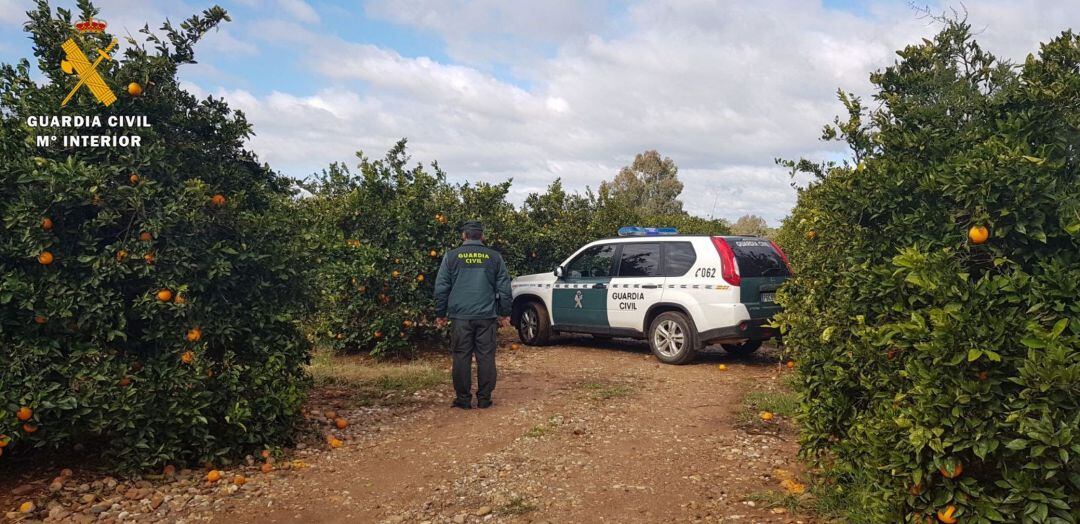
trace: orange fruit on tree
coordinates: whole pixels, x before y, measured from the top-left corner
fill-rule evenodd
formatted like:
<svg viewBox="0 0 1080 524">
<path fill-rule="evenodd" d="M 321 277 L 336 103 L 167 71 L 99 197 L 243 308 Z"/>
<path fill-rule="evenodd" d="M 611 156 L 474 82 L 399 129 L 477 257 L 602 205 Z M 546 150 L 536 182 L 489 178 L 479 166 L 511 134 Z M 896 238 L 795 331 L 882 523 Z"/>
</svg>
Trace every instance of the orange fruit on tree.
<svg viewBox="0 0 1080 524">
<path fill-rule="evenodd" d="M 141 96 L 143 89 L 141 85 L 135 82 L 130 82 L 126 89 L 129 95 L 135 97 Z"/>
<path fill-rule="evenodd" d="M 235 485 L 239 486 L 243 486 L 246 482 L 246 478 L 242 475 L 238 474 L 233 477 L 232 483 Z"/>
<path fill-rule="evenodd" d="M 30 419 L 33 415 L 33 410 L 28 407 L 24 406 L 19 408 L 17 412 L 17 416 L 18 420 L 22 421 L 26 421 Z"/>
<path fill-rule="evenodd" d="M 917 496 L 921 494 L 922 492 L 922 488 L 921 484 L 916 483 L 916 484 L 911 485 L 908 490 L 909 493 L 913 496 Z"/>
<path fill-rule="evenodd" d="M 407 328 L 412 327 L 413 323 L 411 320 L 406 320 L 404 321 L 403 322 L 403 326 Z"/>
<path fill-rule="evenodd" d="M 432 250 L 428 253 L 432 257 L 437 257 L 438 254 L 436 250 Z"/>
<path fill-rule="evenodd" d="M 988 372 L 986 371 L 982 371 L 977 374 L 979 381 L 984 381 L 988 380 Z"/>
<path fill-rule="evenodd" d="M 41 224 L 41 228 L 47 231 L 52 230 L 54 225 L 52 220 L 47 217 L 42 219 Z"/>
<path fill-rule="evenodd" d="M 786 367 L 789 369 L 793 369 L 795 368 L 795 364 L 794 361 L 789 361 L 786 363 Z"/>
<path fill-rule="evenodd" d="M 393 278 L 397 278 L 400 276 L 400 272 L 396 270 L 392 271 L 391 275 Z"/>
<path fill-rule="evenodd" d="M 261 457 L 265 459 L 269 459 L 271 456 L 271 451 L 267 449 L 265 449 L 260 453 Z"/>
<path fill-rule="evenodd" d="M 945 466 L 939 467 L 939 472 L 946 478 L 952 479 L 958 477 L 962 474 L 963 470 L 963 466 L 960 462 L 956 462 L 954 468 L 950 470 Z"/>
<path fill-rule="evenodd" d="M 348 423 L 346 419 L 339 417 L 335 419 L 335 426 L 339 429 L 345 429 L 348 425 Z"/>
<path fill-rule="evenodd" d="M 375 331 L 374 334 L 374 338 L 378 339 L 382 338 L 382 334 L 381 331 Z"/>
<path fill-rule="evenodd" d="M 27 422 L 22 425 L 23 431 L 29 434 L 35 433 L 38 429 L 38 426 L 35 424 Z"/>
<path fill-rule="evenodd" d="M 768 411 L 762 411 L 759 415 L 760 419 L 764 421 L 769 421 L 773 419 L 774 418 L 774 414 Z"/>
<path fill-rule="evenodd" d="M 123 262 L 126 258 L 128 254 L 126 250 L 120 249 L 116 254 L 116 260 L 119 262 Z"/>
<path fill-rule="evenodd" d="M 214 469 L 207 473 L 206 478 L 207 482 L 215 482 L 219 481 L 221 477 L 221 471 Z"/>
<path fill-rule="evenodd" d="M 215 206 L 220 207 L 224 206 L 226 202 L 226 198 L 221 194 L 219 193 L 214 195 L 211 199 L 211 203 Z"/>
<path fill-rule="evenodd" d="M 157 292 L 156 297 L 158 301 L 165 302 L 170 302 L 173 298 L 173 294 L 171 290 L 163 288 Z"/>
<path fill-rule="evenodd" d="M 185 304 L 186 300 L 183 295 L 177 294 L 174 299 L 174 303 L 180 305 Z"/>
<path fill-rule="evenodd" d="M 260 470 L 264 473 L 270 473 L 273 469 L 273 467 L 271 463 L 265 463 L 261 466 Z"/>
<path fill-rule="evenodd" d="M 425 277 L 423 274 L 418 274 L 416 278 L 416 280 L 420 282 L 424 281 Z"/>
<path fill-rule="evenodd" d="M 153 252 L 149 252 L 144 255 L 144 261 L 148 264 L 153 264 L 155 260 L 155 256 Z"/>
<path fill-rule="evenodd" d="M 806 233 L 806 237 L 811 240 L 814 240 L 812 239 L 816 238 L 816 232 L 812 230 L 811 230 Z"/>
<path fill-rule="evenodd" d="M 945 524 L 954 524 L 958 521 L 954 514 L 956 511 L 956 506 L 950 505 L 942 510 L 938 510 L 937 513 L 938 520 Z"/>
<path fill-rule="evenodd" d="M 130 386 L 132 382 L 130 378 L 125 376 L 120 379 L 118 383 L 119 387 L 126 387 Z"/>
<path fill-rule="evenodd" d="M 985 243 L 987 241 L 989 234 L 988 230 L 985 226 L 979 225 L 971 227 L 968 232 L 968 237 L 971 242 L 976 245 Z"/>
<path fill-rule="evenodd" d="M 10 443 L 11 439 L 8 435 L 0 434 L 0 449 L 1 449 L 5 447 Z"/>
<path fill-rule="evenodd" d="M 144 231 L 140 233 L 139 238 L 140 241 L 147 242 L 151 241 L 153 238 L 152 234 L 148 232 Z"/>
<path fill-rule="evenodd" d="M 40 315 L 36 315 L 34 318 L 34 322 L 38 324 L 43 324 L 46 322 L 46 318 L 44 316 Z"/>
<path fill-rule="evenodd" d="M 49 265 L 53 263 L 54 259 L 53 255 L 48 251 L 44 251 L 38 255 L 37 260 L 41 265 Z"/>
<path fill-rule="evenodd" d="M 191 351 L 185 351 L 181 356 L 181 361 L 185 364 L 189 364 L 193 362 L 195 358 L 195 354 Z"/>
<path fill-rule="evenodd" d="M 201 338 L 201 329 L 197 327 L 192 327 L 187 333 L 185 338 L 189 342 L 198 342 Z"/>
<path fill-rule="evenodd" d="M 131 174 L 129 178 L 130 181 L 133 185 L 138 183 L 140 179 L 139 175 L 137 174 Z"/>
</svg>

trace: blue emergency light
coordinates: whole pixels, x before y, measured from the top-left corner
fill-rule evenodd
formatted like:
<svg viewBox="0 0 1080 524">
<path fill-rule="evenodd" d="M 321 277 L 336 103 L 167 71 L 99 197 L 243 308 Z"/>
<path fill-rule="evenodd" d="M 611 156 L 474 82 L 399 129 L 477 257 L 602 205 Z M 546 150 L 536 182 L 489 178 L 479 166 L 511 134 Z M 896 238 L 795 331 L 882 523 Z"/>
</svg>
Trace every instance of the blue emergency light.
<svg viewBox="0 0 1080 524">
<path fill-rule="evenodd" d="M 672 227 L 662 227 L 660 228 L 650 227 L 625 226 L 618 229 L 618 236 L 622 237 L 631 236 L 650 236 L 673 235 L 677 235 L 678 233 L 677 229 Z"/>
</svg>

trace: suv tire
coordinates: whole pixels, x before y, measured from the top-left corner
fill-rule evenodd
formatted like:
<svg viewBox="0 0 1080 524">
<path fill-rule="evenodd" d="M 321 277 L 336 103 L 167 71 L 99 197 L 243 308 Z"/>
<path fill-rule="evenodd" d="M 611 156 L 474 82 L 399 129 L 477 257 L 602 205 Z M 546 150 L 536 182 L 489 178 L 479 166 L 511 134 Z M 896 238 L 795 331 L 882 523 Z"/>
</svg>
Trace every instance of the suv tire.
<svg viewBox="0 0 1080 524">
<path fill-rule="evenodd" d="M 762 341 L 748 341 L 741 344 L 722 344 L 722 347 L 729 353 L 736 356 L 746 356 L 756 351 L 762 345 Z"/>
<path fill-rule="evenodd" d="M 523 307 L 517 323 L 517 329 L 520 341 L 526 345 L 535 346 L 540 346 L 548 344 L 551 334 L 551 324 L 546 310 L 542 304 L 537 302 L 530 302 Z"/>
<path fill-rule="evenodd" d="M 688 363 L 696 357 L 698 346 L 697 331 L 684 313 L 672 311 L 659 314 L 652 322 L 648 331 L 648 341 L 653 354 L 662 362 L 676 365 Z"/>
</svg>

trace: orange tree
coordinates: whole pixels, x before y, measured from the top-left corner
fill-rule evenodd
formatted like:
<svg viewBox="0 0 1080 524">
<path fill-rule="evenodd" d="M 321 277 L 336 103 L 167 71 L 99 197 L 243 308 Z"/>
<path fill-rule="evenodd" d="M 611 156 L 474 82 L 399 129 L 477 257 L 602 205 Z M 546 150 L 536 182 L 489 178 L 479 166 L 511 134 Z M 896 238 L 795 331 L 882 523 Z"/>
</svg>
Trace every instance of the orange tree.
<svg viewBox="0 0 1080 524">
<path fill-rule="evenodd" d="M 482 220 L 488 231 L 487 244 L 505 252 L 510 243 L 507 237 L 514 211 L 505 198 L 509 184 L 451 185 L 436 164 L 430 171 L 418 165 L 410 167 L 404 139 L 378 161 L 361 155 L 357 174 L 343 164 L 334 164 L 303 186 L 311 194 L 297 204 L 310 232 L 315 261 L 312 283 L 319 297 L 313 313 L 312 336 L 319 345 L 336 351 L 365 351 L 378 356 L 409 356 L 428 341 L 443 335 L 433 324 L 433 286 L 437 270 L 446 251 L 460 245 L 460 225 L 467 220 Z"/>
<path fill-rule="evenodd" d="M 0 362 L 0 438 L 9 441 L 0 459 L 35 448 L 86 449 L 101 453 L 127 468 L 150 468 L 169 462 L 224 461 L 272 442 L 286 440 L 302 399 L 307 348 L 293 320 L 292 305 L 304 298 L 287 207 L 291 184 L 259 163 L 242 145 L 251 130 L 244 118 L 217 99 L 198 100 L 178 87 L 176 67 L 193 61 L 193 47 L 200 37 L 228 17 L 221 8 L 212 8 L 176 27 L 164 24 L 164 38 L 147 33 L 149 50 L 131 41 L 121 60 L 103 61 L 98 69 L 119 98 L 106 108 L 82 88 L 62 110 L 59 103 L 79 80 L 61 71 L 61 43 L 72 37 L 88 55 L 108 45 L 110 34 L 76 34 L 70 12 L 39 2 L 26 26 L 33 39 L 38 66 L 48 82 L 35 83 L 28 60 L 0 68 Z M 44 115 L 146 115 L 152 127 L 130 130 L 30 128 L 27 117 Z M 35 146 L 35 134 L 96 134 L 108 132 L 140 134 L 143 144 L 136 148 Z M 98 14 L 87 1 L 78 2 L 83 20 Z"/>
<path fill-rule="evenodd" d="M 845 140 L 855 161 L 838 165 L 787 162 L 793 170 L 812 173 L 818 178 L 800 193 L 797 204 L 778 236 L 794 264 L 795 276 L 780 293 L 787 346 L 798 362 L 804 452 L 829 467 L 859 509 L 853 520 L 877 522 L 1075 522 L 1080 503 L 1080 306 L 1080 108 L 1080 37 L 1065 31 L 1018 67 L 993 58 L 972 40 L 966 23 L 949 23 L 934 39 L 902 50 L 898 63 L 872 75 L 877 107 L 868 110 L 858 99 L 841 93 L 849 115 L 826 128 L 824 138 Z"/>
</svg>

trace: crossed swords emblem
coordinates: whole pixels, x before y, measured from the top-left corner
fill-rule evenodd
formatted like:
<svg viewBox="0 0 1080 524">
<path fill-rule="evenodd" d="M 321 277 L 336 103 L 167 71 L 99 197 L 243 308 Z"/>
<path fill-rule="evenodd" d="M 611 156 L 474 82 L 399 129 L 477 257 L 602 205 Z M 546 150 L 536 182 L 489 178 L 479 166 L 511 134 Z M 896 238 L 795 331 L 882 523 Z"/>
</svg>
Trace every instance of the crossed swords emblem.
<svg viewBox="0 0 1080 524">
<path fill-rule="evenodd" d="M 61 107 L 64 107 L 82 86 L 86 85 L 93 95 L 105 106 L 111 105 L 117 98 L 96 69 L 103 60 L 112 60 L 108 53 L 118 44 L 114 38 L 104 50 L 97 50 L 98 56 L 92 64 L 73 39 L 68 38 L 61 46 L 66 56 L 65 60 L 61 61 L 61 69 L 68 74 L 76 73 L 79 77 L 78 82 L 61 103 Z"/>
</svg>

